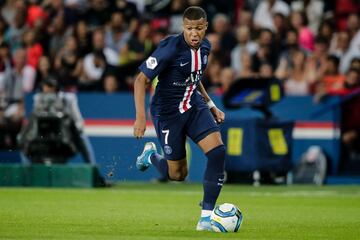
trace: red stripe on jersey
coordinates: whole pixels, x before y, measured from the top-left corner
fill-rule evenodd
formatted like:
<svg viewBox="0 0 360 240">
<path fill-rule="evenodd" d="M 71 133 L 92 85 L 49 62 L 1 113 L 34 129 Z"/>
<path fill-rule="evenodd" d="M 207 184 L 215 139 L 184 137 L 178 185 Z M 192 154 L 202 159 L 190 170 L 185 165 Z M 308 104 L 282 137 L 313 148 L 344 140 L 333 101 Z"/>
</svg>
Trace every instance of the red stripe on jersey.
<svg viewBox="0 0 360 240">
<path fill-rule="evenodd" d="M 188 110 L 187 103 L 190 98 L 191 94 L 192 96 L 193 85 L 191 85 L 185 100 L 183 104 L 183 106 L 184 112 Z"/>
<path fill-rule="evenodd" d="M 194 55 L 195 53 L 195 71 L 199 70 L 198 67 L 198 60 L 199 62 L 197 51 L 199 50 L 195 51 Z"/>
</svg>

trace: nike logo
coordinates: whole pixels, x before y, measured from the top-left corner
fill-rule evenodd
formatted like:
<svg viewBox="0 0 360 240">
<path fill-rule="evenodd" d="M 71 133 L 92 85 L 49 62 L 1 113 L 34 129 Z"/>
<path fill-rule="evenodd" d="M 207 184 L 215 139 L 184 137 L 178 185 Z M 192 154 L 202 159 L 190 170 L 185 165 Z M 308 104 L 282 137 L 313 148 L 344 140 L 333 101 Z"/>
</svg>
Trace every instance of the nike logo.
<svg viewBox="0 0 360 240">
<path fill-rule="evenodd" d="M 181 61 L 180 66 L 181 67 L 182 67 L 188 64 L 190 62 L 182 63 Z"/>
</svg>

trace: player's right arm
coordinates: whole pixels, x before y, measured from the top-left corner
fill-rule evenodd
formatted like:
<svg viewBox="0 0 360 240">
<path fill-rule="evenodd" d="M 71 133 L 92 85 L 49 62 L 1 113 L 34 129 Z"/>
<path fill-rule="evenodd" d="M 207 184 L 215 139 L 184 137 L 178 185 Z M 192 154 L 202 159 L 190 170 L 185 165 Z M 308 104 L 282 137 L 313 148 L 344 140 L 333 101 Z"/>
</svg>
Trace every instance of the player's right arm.
<svg viewBox="0 0 360 240">
<path fill-rule="evenodd" d="M 146 85 L 150 83 L 150 79 L 142 72 L 140 72 L 137 76 L 134 85 L 134 96 L 136 112 L 136 119 L 133 128 L 133 133 L 136 138 L 140 138 L 143 137 L 146 129 L 146 116 L 145 105 Z"/>
<path fill-rule="evenodd" d="M 169 61 L 175 53 L 174 49 L 176 49 L 176 38 L 170 37 L 162 41 L 161 41 L 158 47 L 151 55 L 147 60 L 142 63 L 139 68 L 140 72 L 135 81 L 134 86 L 134 93 L 136 112 L 136 119 L 134 125 L 134 135 L 137 139 L 143 137 L 146 127 L 146 118 L 145 103 L 146 87 L 150 82 L 153 79 L 160 74 L 165 67 L 169 64 Z"/>
</svg>

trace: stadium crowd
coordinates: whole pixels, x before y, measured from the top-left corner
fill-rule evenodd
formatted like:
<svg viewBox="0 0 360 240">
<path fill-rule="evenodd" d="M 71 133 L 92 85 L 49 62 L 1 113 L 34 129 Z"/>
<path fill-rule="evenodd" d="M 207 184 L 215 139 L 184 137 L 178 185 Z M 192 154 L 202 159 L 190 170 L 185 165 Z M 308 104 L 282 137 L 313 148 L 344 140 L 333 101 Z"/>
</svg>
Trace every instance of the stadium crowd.
<svg viewBox="0 0 360 240">
<path fill-rule="evenodd" d="M 15 146 L 16 134 L 19 130 L 24 116 L 24 95 L 41 90 L 41 83 L 50 76 L 55 76 L 61 89 L 69 92 L 96 91 L 111 94 L 120 91 L 132 91 L 135 74 L 140 63 L 147 58 L 165 36 L 182 32 L 182 12 L 190 5 L 198 5 L 203 7 L 208 15 L 209 27 L 207 37 L 212 45 L 212 52 L 203 81 L 208 92 L 219 95 L 227 91 L 232 82 L 242 78 L 275 77 L 281 80 L 287 95 L 314 95 L 317 100 L 328 94 L 345 94 L 360 86 L 360 3 L 355 0 L 334 0 L 330 1 L 314 0 L 229 0 L 225 1 L 211 0 L 79 0 L 2 0 L 0 5 L 0 148 Z"/>
</svg>

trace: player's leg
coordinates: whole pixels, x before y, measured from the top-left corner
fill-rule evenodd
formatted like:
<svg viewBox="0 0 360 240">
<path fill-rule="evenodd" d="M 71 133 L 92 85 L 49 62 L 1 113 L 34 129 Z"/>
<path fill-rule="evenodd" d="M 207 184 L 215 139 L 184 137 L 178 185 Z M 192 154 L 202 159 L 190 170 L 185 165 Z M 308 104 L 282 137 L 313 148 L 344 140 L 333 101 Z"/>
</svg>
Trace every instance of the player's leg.
<svg viewBox="0 0 360 240">
<path fill-rule="evenodd" d="M 182 132 L 181 119 L 166 120 L 166 121 L 155 118 L 153 120 L 159 141 L 164 152 L 164 156 L 157 153 L 155 144 L 151 142 L 145 144 L 144 150 L 142 154 L 138 157 L 137 164 L 137 168 L 142 171 L 146 170 L 151 164 L 158 170 L 162 177 L 170 180 L 179 181 L 183 181 L 186 177 L 188 172 L 187 167 L 186 155 L 185 146 L 185 134 Z"/>
<path fill-rule="evenodd" d="M 209 222 L 211 213 L 214 208 L 224 182 L 224 172 L 225 150 L 221 137 L 220 132 L 212 132 L 205 138 L 198 142 L 198 144 L 205 154 L 208 159 L 203 181 L 203 191 L 204 191 L 202 204 L 201 217 L 196 230 L 209 230 Z"/>
<path fill-rule="evenodd" d="M 143 153 L 138 157 L 137 164 L 137 168 L 142 171 L 145 171 L 152 164 L 159 172 L 163 178 L 175 181 L 184 181 L 188 173 L 187 161 L 186 158 L 178 160 L 167 160 L 165 156 L 161 155 L 156 152 L 156 148 L 154 143 L 150 142 L 145 144 Z"/>
<path fill-rule="evenodd" d="M 225 150 L 218 127 L 215 122 L 213 117 L 208 109 L 204 109 L 194 113 L 194 116 L 188 126 L 188 134 L 199 146 L 205 154 L 208 159 L 203 181 L 203 188 L 204 192 L 202 204 L 201 218 L 197 226 L 197 230 L 210 230 L 210 215 L 214 207 L 221 190 L 224 180 L 224 170 Z"/>
<path fill-rule="evenodd" d="M 224 173 L 225 151 L 225 147 L 222 141 L 220 132 L 212 132 L 202 140 L 198 142 L 198 144 L 208 158 L 206 169 L 204 175 L 203 188 L 204 186 L 204 195 L 202 205 L 202 209 L 205 211 L 212 211 L 215 205 L 217 199 L 220 193 L 224 180 Z"/>
</svg>

